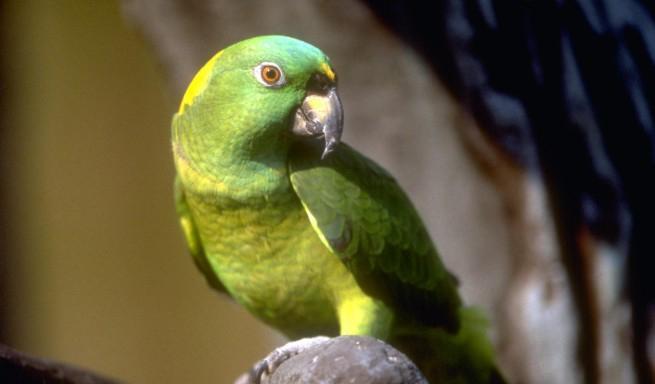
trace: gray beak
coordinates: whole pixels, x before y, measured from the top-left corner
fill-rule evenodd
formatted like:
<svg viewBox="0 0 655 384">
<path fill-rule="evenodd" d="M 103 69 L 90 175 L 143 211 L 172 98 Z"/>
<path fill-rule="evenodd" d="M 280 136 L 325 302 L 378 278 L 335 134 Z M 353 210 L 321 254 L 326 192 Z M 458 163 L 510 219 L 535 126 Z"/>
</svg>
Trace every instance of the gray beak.
<svg viewBox="0 0 655 384">
<path fill-rule="evenodd" d="M 324 159 L 330 152 L 334 150 L 339 143 L 343 127 L 343 112 L 342 105 L 335 88 L 330 88 L 326 94 L 315 94 L 311 93 L 306 96 L 301 105 L 296 112 L 292 132 L 297 135 L 302 136 L 324 137 L 325 145 L 321 158 Z"/>
</svg>

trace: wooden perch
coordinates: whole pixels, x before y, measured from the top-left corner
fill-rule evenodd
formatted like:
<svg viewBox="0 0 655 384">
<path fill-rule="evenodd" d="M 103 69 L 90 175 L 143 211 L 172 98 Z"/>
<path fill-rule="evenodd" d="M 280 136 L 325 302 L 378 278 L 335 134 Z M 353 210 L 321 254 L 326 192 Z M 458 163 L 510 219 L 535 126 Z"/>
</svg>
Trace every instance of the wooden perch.
<svg viewBox="0 0 655 384">
<path fill-rule="evenodd" d="M 89 371 L 46 359 L 35 357 L 15 350 L 5 345 L 0 344 L 0 382 L 4 384 L 33 384 L 114 384 L 120 383 L 119 382 Z"/>
<path fill-rule="evenodd" d="M 287 384 L 312 382 L 329 383 L 354 382 L 361 384 L 427 384 L 426 380 L 415 365 L 403 354 L 387 344 L 371 337 L 351 336 L 342 336 L 330 339 L 322 344 L 308 349 L 297 355 L 293 356 L 279 366 L 271 375 L 264 378 L 261 384 Z M 7 384 L 116 384 L 120 382 L 86 370 L 46 359 L 32 356 L 15 350 L 0 343 L 0 383 Z M 247 373 L 236 382 L 242 384 L 248 383 Z"/>
<path fill-rule="evenodd" d="M 269 376 L 264 377 L 261 384 L 330 383 L 385 384 L 428 384 L 426 380 L 415 365 L 403 354 L 388 344 L 371 337 L 355 336 L 340 336 L 328 340 L 320 344 L 309 348 L 285 361 Z M 248 375 L 244 374 L 234 384 L 249 384 Z"/>
</svg>

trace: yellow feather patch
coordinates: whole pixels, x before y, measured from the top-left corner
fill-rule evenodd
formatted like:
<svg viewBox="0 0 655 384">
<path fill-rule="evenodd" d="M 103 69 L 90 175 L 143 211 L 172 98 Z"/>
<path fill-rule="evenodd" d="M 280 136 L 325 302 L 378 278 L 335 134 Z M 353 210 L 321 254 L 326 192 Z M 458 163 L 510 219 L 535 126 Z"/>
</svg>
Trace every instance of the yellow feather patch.
<svg viewBox="0 0 655 384">
<path fill-rule="evenodd" d="M 321 68 L 324 73 L 328 78 L 330 81 L 334 82 L 336 78 L 336 75 L 329 65 L 326 63 L 322 63 L 321 66 Z"/>
<path fill-rule="evenodd" d="M 301 203 L 309 219 L 311 225 L 314 230 L 323 244 L 329 249 L 331 253 L 335 254 L 334 250 L 327 239 L 322 232 L 315 217 L 304 202 L 301 199 Z M 294 188 L 295 191 L 295 185 Z"/>
<path fill-rule="evenodd" d="M 181 102 L 178 113 L 184 112 L 185 108 L 193 103 L 193 101 L 206 87 L 209 81 L 211 72 L 215 62 L 218 60 L 223 53 L 222 49 L 202 67 L 193 78 L 186 91 Z"/>
<path fill-rule="evenodd" d="M 182 227 L 184 235 L 188 245 L 189 250 L 193 254 L 199 253 L 199 245 L 195 236 L 194 235 L 193 223 L 191 221 L 188 216 L 182 216 L 180 219 L 180 223 Z"/>
<path fill-rule="evenodd" d="M 203 193 L 222 193 L 224 194 L 233 191 L 228 189 L 224 182 L 215 179 L 202 174 L 197 170 L 193 168 L 177 141 L 173 142 L 173 151 L 175 159 L 175 167 L 181 179 L 193 186 L 193 190 Z"/>
</svg>

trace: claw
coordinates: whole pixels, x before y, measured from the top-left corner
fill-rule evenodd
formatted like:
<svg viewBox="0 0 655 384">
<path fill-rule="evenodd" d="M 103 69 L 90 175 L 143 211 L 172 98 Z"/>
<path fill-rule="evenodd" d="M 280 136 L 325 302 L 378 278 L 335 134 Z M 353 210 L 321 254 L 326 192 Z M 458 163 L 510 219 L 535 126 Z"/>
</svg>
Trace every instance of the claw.
<svg viewBox="0 0 655 384">
<path fill-rule="evenodd" d="M 323 343 L 330 339 L 329 337 L 321 336 L 316 337 L 305 338 L 290 342 L 274 350 L 267 356 L 255 364 L 248 374 L 248 382 L 252 384 L 261 384 L 264 377 L 269 376 L 284 362 L 294 356 L 299 354 L 312 347 Z"/>
</svg>

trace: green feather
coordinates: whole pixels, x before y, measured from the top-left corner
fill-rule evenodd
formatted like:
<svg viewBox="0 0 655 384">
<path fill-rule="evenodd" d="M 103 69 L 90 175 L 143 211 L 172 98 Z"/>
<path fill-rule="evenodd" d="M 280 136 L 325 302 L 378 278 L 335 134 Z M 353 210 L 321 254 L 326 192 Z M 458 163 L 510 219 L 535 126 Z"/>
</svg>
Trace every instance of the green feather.
<svg viewBox="0 0 655 384">
<path fill-rule="evenodd" d="M 410 201 L 392 177 L 380 167 L 345 144 L 341 145 L 323 161 L 320 157 L 321 147 L 314 144 L 300 143 L 291 148 L 289 158 L 290 178 L 293 187 L 308 212 L 314 219 L 314 228 L 327 243 L 328 247 L 338 255 L 367 293 L 382 300 L 389 306 L 426 325 L 441 326 L 455 332 L 459 326 L 458 310 L 460 303 L 455 281 L 442 264 L 423 224 Z"/>
<path fill-rule="evenodd" d="M 338 145 L 323 161 L 318 139 L 301 140 L 292 134 L 294 117 L 318 75 L 336 87 L 336 79 L 326 55 L 305 42 L 282 36 L 262 36 L 237 43 L 216 54 L 195 76 L 172 123 L 172 143 L 177 175 L 175 186 L 176 207 L 187 244 L 195 263 L 212 287 L 227 293 L 256 316 L 293 338 L 319 335 L 358 334 L 383 338 L 408 354 L 431 379 L 449 383 L 491 383 L 496 371 L 482 322 L 461 305 L 456 281 L 444 266 L 416 210 L 393 178 L 383 169 L 345 144 Z M 255 71 L 263 63 L 274 63 L 284 72 L 284 82 L 273 87 L 263 85 Z"/>
<path fill-rule="evenodd" d="M 176 210 L 179 217 L 179 222 L 185 238 L 188 249 L 196 266 L 202 273 L 209 285 L 220 292 L 226 292 L 226 289 L 213 271 L 206 257 L 204 250 L 195 222 L 192 217 L 185 197 L 184 188 L 178 177 L 176 177 L 174 185 L 174 193 L 176 205 Z"/>
</svg>

